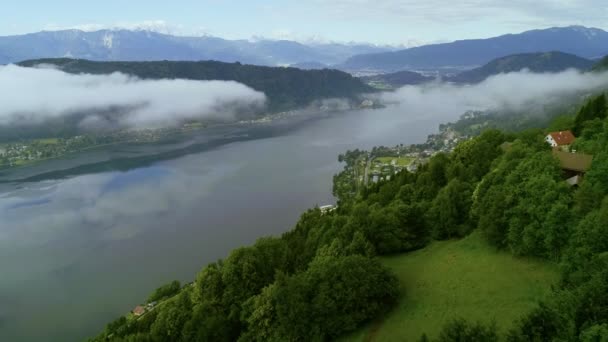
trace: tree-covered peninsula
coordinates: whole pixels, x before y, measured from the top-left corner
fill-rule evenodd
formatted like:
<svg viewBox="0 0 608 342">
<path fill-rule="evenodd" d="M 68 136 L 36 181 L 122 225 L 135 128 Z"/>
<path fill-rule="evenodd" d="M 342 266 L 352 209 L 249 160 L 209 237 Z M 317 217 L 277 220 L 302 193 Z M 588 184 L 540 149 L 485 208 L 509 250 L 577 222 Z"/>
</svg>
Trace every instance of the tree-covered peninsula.
<svg viewBox="0 0 608 342">
<path fill-rule="evenodd" d="M 61 58 L 59 59 L 42 59 L 23 61 L 17 65 L 28 67 L 43 65 L 56 67 L 68 73 L 79 74 L 85 73 L 97 75 L 118 72 L 144 79 L 175 79 L 236 81 L 265 94 L 268 100 L 268 111 L 273 112 L 280 112 L 308 106 L 311 102 L 319 100 L 340 98 L 357 100 L 360 95 L 375 91 L 360 80 L 344 72 L 330 69 L 314 70 L 303 70 L 295 68 L 258 66 L 238 63 L 227 63 L 215 61 L 159 61 L 137 62 L 104 62 L 76 59 Z"/>
</svg>

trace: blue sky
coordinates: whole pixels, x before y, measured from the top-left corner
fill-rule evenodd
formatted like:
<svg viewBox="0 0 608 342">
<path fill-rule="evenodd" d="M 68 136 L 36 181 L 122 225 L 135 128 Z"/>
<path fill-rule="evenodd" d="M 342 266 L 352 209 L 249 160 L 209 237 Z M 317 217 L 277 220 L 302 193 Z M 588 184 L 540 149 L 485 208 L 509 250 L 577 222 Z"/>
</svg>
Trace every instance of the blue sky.
<svg viewBox="0 0 608 342">
<path fill-rule="evenodd" d="M 144 26 L 175 34 L 208 34 L 228 38 L 249 38 L 256 36 L 302 40 L 362 41 L 380 44 L 410 44 L 470 38 L 480 38 L 537 28 L 556 26 L 581 25 L 608 29 L 608 0 L 462 0 L 458 1 L 436 0 L 265 0 L 244 0 L 240 1 L 222 0 L 175 0 L 171 1 L 117 0 L 91 1 L 60 0 L 48 1 L 18 0 L 6 2 L 0 6 L 2 17 L 0 24 L 0 35 L 20 34 L 48 29 L 75 28 L 137 27 Z"/>
</svg>

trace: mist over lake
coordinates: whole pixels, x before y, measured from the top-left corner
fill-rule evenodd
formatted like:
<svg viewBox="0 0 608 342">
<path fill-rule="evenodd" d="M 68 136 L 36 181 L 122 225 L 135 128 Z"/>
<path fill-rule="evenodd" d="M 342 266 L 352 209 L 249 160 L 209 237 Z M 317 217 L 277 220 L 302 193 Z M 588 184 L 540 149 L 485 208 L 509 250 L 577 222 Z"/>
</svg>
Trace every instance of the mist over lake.
<svg viewBox="0 0 608 342">
<path fill-rule="evenodd" d="M 256 125 L 236 125 L 204 129 L 173 143 L 148 145 L 117 145 L 0 174 L 0 253 L 0 340 L 63 341 L 82 340 L 102 330 L 105 324 L 143 302 L 156 287 L 175 279 L 188 283 L 205 264 L 226 256 L 234 248 L 253 243 L 258 237 L 280 234 L 292 228 L 301 213 L 309 208 L 335 202 L 331 192 L 332 176 L 342 168 L 337 161 L 338 154 L 350 149 L 424 142 L 427 135 L 437 130 L 437 125 L 462 113 L 454 112 L 448 117 L 410 116 L 397 106 L 384 109 L 319 115 Z"/>
</svg>

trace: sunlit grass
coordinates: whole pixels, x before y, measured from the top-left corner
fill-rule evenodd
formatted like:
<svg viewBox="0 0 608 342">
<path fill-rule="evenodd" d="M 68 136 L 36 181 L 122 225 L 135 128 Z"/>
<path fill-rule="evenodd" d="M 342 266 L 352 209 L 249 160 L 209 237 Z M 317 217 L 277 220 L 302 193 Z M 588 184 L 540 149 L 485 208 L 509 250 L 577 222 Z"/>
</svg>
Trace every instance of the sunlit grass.
<svg viewBox="0 0 608 342">
<path fill-rule="evenodd" d="M 44 139 L 38 139 L 35 141 L 41 144 L 50 145 L 55 145 L 59 143 L 59 139 L 57 138 L 48 138 Z"/>
<path fill-rule="evenodd" d="M 413 160 L 413 158 L 407 157 L 378 157 L 374 160 L 384 164 L 391 164 L 393 160 L 395 160 L 396 166 L 406 166 L 410 164 Z"/>
<path fill-rule="evenodd" d="M 499 329 L 503 332 L 510 328 L 514 321 L 533 308 L 537 300 L 547 295 L 551 287 L 558 279 L 557 267 L 549 263 L 530 259 L 516 258 L 507 252 L 497 251 L 486 244 L 478 234 L 474 234 L 462 240 L 437 242 L 422 250 L 407 254 L 382 258 L 382 263 L 394 271 L 397 275 L 401 284 L 402 297 L 396 308 L 385 317 L 374 322 L 344 340 L 351 341 L 417 341 L 424 332 L 431 338 L 436 337 L 444 324 L 453 318 L 462 317 L 473 321 L 488 322 L 495 321 Z"/>
</svg>

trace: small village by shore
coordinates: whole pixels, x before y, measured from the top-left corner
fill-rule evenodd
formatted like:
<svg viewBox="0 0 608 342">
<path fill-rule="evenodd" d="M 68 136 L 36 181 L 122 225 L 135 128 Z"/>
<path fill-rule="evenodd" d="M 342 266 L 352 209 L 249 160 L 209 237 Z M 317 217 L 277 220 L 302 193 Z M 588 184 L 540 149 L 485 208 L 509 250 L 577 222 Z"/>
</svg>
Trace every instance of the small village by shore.
<svg viewBox="0 0 608 342">
<path fill-rule="evenodd" d="M 431 157 L 439 153 L 451 153 L 459 143 L 469 140 L 476 135 L 470 132 L 482 131 L 484 125 L 478 123 L 484 120 L 488 114 L 481 111 L 469 111 L 460 116 L 458 122 L 441 124 L 438 133 L 429 135 L 425 143 L 421 144 L 374 147 L 371 151 L 363 151 L 359 150 L 349 151 L 339 156 L 339 161 L 346 163 L 344 171 L 334 177 L 334 195 L 345 194 L 355 195 L 361 189 L 371 184 L 389 180 L 395 175 L 404 170 L 411 172 L 416 172 L 418 168 L 427 163 Z M 571 186 L 578 186 L 587 170 L 590 168 L 593 156 L 577 152 L 571 148 L 576 138 L 571 131 L 548 132 L 545 140 L 551 147 L 554 156 L 560 164 L 566 182 Z M 511 143 L 505 143 L 501 148 L 506 151 L 510 148 Z"/>
<path fill-rule="evenodd" d="M 150 143 L 159 141 L 173 134 L 199 128 L 203 126 L 189 124 L 183 126 L 178 129 L 174 128 L 129 130 L 124 130 L 108 133 L 88 134 L 80 135 L 64 138 L 56 138 L 36 139 L 0 144 L 0 168 L 6 168 L 24 166 L 36 162 L 60 157 L 71 153 L 83 151 L 94 148 L 120 143 Z"/>
<path fill-rule="evenodd" d="M 429 135 L 425 143 L 408 145 L 399 145 L 391 147 L 380 146 L 374 148 L 370 151 L 362 151 L 358 150 L 348 151 L 344 154 L 339 156 L 339 161 L 346 163 L 345 170 L 333 180 L 337 181 L 335 190 L 340 191 L 339 187 L 351 187 L 349 191 L 354 192 L 361 188 L 370 184 L 389 180 L 396 174 L 404 170 L 415 172 L 421 166 L 427 163 L 430 158 L 438 153 L 449 153 L 461 142 L 468 140 L 472 137 L 464 134 L 454 128 L 454 124 L 441 124 L 438 133 Z M 483 112 L 467 112 L 461 116 L 459 120 L 471 120 L 483 115 Z M 349 186 L 343 183 L 350 183 Z"/>
</svg>

